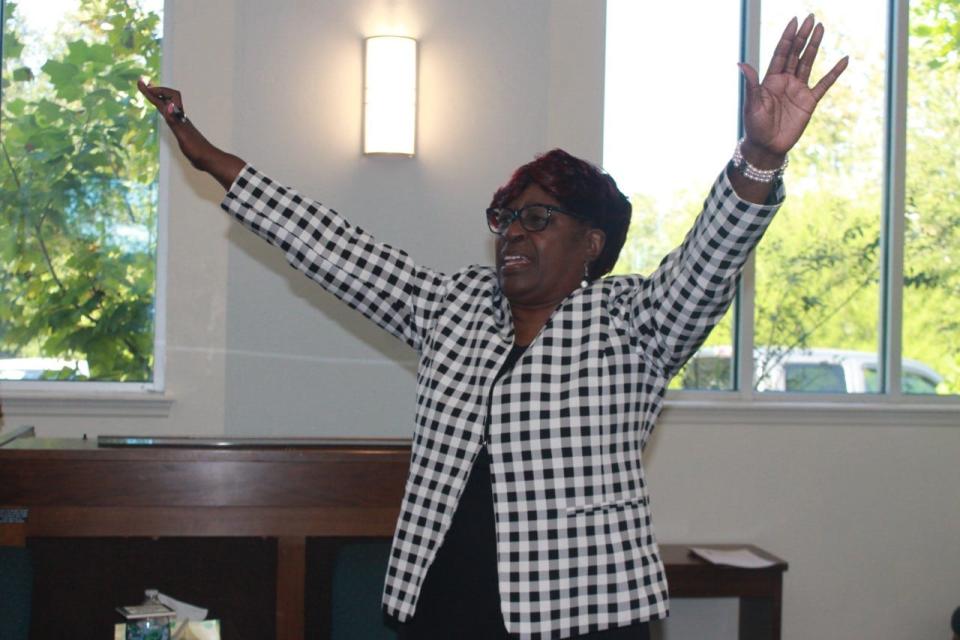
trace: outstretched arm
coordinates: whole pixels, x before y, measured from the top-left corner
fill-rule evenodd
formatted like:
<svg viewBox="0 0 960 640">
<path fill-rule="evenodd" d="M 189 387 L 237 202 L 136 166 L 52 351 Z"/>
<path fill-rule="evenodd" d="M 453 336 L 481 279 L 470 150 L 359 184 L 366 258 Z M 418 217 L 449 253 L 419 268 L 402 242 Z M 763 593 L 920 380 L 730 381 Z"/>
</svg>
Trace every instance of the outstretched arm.
<svg viewBox="0 0 960 640">
<path fill-rule="evenodd" d="M 281 249 L 292 266 L 385 330 L 419 351 L 448 279 L 442 274 L 415 264 L 404 252 L 377 241 L 365 231 L 351 224 L 334 211 L 272 180 L 236 156 L 222 151 L 209 142 L 185 116 L 180 92 L 167 87 L 156 87 L 140 81 L 137 88 L 159 111 L 175 136 L 182 152 L 193 166 L 212 175 L 227 191 L 221 206 L 244 225 L 269 243 Z"/>
<path fill-rule="evenodd" d="M 680 247 L 671 252 L 652 275 L 638 283 L 630 314 L 635 332 L 644 337 L 645 351 L 667 377 L 674 375 L 699 346 L 726 311 L 735 293 L 738 276 L 752 249 L 760 239 L 779 206 L 780 197 L 771 198 L 778 181 L 764 182 L 749 178 L 732 166 L 713 187 L 697 220 Z M 799 140 L 820 100 L 847 66 L 847 58 L 842 59 L 812 88 L 807 83 L 823 34 L 823 25 L 816 25 L 812 14 L 798 27 L 796 17 L 785 28 L 762 83 L 752 66 L 741 64 L 747 90 L 744 111 L 745 136 L 740 150 L 748 163 L 759 170 L 777 169 L 782 165 L 787 153 Z"/>
<path fill-rule="evenodd" d="M 181 151 L 194 167 L 210 174 L 226 189 L 230 188 L 237 176 L 246 164 L 242 159 L 221 150 L 208 141 L 185 115 L 180 91 L 166 87 L 152 86 L 142 80 L 138 80 L 138 89 L 158 110 L 176 138 Z"/>
<path fill-rule="evenodd" d="M 746 82 L 746 96 L 743 113 L 745 136 L 741 149 L 745 160 L 759 169 L 776 169 L 782 165 L 787 153 L 799 140 L 820 100 L 827 92 L 847 66 L 848 56 L 839 60 L 827 74 L 812 87 L 808 87 L 808 81 L 824 32 L 823 23 L 817 24 L 811 13 L 798 28 L 798 21 L 795 17 L 787 24 L 776 47 L 763 81 L 759 81 L 757 71 L 749 64 L 741 63 L 740 68 Z M 742 199 L 757 203 L 765 203 L 770 195 L 773 184 L 751 180 L 735 170 L 730 170 L 729 176 L 736 192 Z"/>
</svg>

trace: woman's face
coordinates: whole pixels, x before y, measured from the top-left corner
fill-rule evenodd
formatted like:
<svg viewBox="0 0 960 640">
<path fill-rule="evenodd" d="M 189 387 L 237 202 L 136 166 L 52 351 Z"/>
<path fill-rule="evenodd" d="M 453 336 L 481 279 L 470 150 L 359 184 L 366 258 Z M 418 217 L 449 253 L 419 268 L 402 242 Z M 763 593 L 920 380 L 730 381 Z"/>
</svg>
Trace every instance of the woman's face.
<svg viewBox="0 0 960 640">
<path fill-rule="evenodd" d="M 526 230 L 515 219 L 505 233 L 496 239 L 496 267 L 502 291 L 514 307 L 542 307 L 556 305 L 578 287 L 584 276 L 584 264 L 596 259 L 603 247 L 604 234 L 601 230 L 589 228 L 586 223 L 563 213 L 554 213 L 544 230 L 532 232 Z M 545 204 L 563 208 L 559 202 L 544 191 L 539 185 L 531 184 L 515 199 L 505 205 L 515 210 L 530 204 Z"/>
</svg>

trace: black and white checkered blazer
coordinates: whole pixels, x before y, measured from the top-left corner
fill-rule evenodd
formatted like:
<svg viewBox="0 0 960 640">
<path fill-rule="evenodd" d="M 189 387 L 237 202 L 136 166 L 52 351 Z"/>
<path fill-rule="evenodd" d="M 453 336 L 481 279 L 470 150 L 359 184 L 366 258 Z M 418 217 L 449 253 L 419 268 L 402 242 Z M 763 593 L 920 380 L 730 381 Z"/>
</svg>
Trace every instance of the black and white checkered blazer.
<svg viewBox="0 0 960 640">
<path fill-rule="evenodd" d="M 514 340 L 511 313 L 492 266 L 471 266 L 447 275 L 416 265 L 405 253 L 379 242 L 329 208 L 303 197 L 247 165 L 225 196 L 222 207 L 267 241 L 283 250 L 291 265 L 418 352 L 417 399 L 410 471 L 395 533 L 383 595 L 384 610 L 404 622 L 413 615 L 423 580 L 447 531 L 481 443 L 485 419 L 488 413 L 501 606 L 508 631 L 525 638 L 560 638 L 668 615 L 667 583 L 651 523 L 649 499 L 641 458 L 669 381 L 723 315 L 734 295 L 738 273 L 777 209 L 739 201 L 724 171 L 711 189 L 702 212 L 681 246 L 669 254 L 650 277 L 618 276 L 599 280 L 568 295 L 511 371 L 489 389 Z"/>
</svg>

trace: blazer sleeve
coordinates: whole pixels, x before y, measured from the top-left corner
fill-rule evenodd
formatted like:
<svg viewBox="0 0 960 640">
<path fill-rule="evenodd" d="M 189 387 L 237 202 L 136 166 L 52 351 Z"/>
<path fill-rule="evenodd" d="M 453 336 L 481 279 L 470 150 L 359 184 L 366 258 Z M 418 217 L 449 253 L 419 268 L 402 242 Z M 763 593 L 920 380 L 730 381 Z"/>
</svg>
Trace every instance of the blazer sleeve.
<svg viewBox="0 0 960 640">
<path fill-rule="evenodd" d="M 447 286 L 447 276 L 415 264 L 405 252 L 378 242 L 369 234 L 348 222 L 336 212 L 281 185 L 247 164 L 238 176 L 221 203 L 222 208 L 263 239 L 282 250 L 291 265 L 392 335 L 402 340 L 419 352 L 428 327 Z"/>
<path fill-rule="evenodd" d="M 664 376 L 673 377 L 696 351 L 725 313 L 734 297 L 740 272 L 784 199 L 783 182 L 779 184 L 766 205 L 758 205 L 739 199 L 724 169 L 711 189 L 701 212 L 681 244 L 664 258 L 656 270 L 647 278 L 637 277 L 626 295 L 627 315 L 647 359 L 656 365 Z"/>
</svg>

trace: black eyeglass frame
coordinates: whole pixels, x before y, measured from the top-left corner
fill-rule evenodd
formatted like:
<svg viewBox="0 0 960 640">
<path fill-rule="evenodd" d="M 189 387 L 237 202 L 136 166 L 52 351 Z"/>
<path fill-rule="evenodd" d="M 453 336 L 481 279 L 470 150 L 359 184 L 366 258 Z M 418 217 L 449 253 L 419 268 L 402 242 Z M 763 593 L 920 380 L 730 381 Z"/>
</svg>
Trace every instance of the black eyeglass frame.
<svg viewBox="0 0 960 640">
<path fill-rule="evenodd" d="M 530 203 L 518 209 L 513 209 L 504 206 L 487 208 L 485 212 L 485 217 L 489 231 L 500 236 L 504 235 L 515 220 L 519 220 L 522 228 L 529 232 L 536 232 L 541 231 L 548 226 L 554 213 L 561 213 L 583 221 L 591 221 L 589 217 L 569 211 L 553 205 L 537 203 Z M 538 227 L 532 228 L 525 223 L 523 212 L 534 207 L 545 209 L 547 214 L 544 219 L 543 225 Z M 492 227 L 491 221 L 496 214 L 505 211 L 512 214 L 499 232 Z"/>
</svg>

